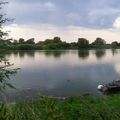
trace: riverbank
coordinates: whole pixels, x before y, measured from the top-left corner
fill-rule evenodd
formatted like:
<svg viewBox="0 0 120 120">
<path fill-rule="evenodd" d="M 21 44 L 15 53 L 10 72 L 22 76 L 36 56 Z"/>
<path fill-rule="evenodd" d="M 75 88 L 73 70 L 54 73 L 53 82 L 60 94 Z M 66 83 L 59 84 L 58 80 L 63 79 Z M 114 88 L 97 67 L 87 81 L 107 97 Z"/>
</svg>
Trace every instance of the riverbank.
<svg viewBox="0 0 120 120">
<path fill-rule="evenodd" d="M 117 95 L 101 97 L 84 96 L 78 97 L 74 97 L 64 100 L 66 101 L 61 101 L 51 98 L 45 97 L 37 99 L 39 100 L 33 101 L 25 101 L 9 104 L 8 103 L 0 105 L 0 119 L 3 120 L 79 120 L 119 120 L 120 116 L 120 96 L 118 93 Z"/>
</svg>

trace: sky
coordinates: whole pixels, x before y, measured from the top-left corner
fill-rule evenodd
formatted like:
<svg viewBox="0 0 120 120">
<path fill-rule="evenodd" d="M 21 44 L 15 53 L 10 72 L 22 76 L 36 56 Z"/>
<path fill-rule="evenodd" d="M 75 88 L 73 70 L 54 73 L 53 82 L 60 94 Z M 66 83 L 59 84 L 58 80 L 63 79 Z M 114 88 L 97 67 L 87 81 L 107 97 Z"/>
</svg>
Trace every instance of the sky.
<svg viewBox="0 0 120 120">
<path fill-rule="evenodd" d="M 7 0 L 10 2 L 9 3 L 5 8 L 7 15 L 15 19 L 13 23 L 10 23 L 4 28 L 11 31 L 9 36 L 15 39 L 23 38 L 27 39 L 32 38 L 34 37 L 36 41 L 42 41 L 48 38 L 52 38 L 55 36 L 60 36 L 63 41 L 72 42 L 76 42 L 78 38 L 83 37 L 81 38 L 86 38 L 91 41 L 90 42 L 94 41 L 97 37 L 101 37 L 107 41 L 108 43 L 114 41 L 119 41 L 120 43 L 120 36 L 119 38 L 120 32 L 120 0 L 99 0 L 101 1 L 95 0 Z"/>
</svg>

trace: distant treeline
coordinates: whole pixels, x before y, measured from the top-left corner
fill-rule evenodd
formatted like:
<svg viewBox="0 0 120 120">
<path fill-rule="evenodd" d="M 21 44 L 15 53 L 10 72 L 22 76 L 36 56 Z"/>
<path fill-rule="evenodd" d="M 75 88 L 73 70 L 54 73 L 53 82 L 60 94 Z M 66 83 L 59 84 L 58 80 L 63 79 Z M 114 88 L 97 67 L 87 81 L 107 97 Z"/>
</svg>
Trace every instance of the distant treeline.
<svg viewBox="0 0 120 120">
<path fill-rule="evenodd" d="M 119 43 L 116 41 L 115 41 L 110 44 L 106 44 L 106 41 L 104 39 L 100 38 L 101 37 L 96 38 L 96 40 L 90 44 L 89 42 L 90 41 L 85 38 L 78 38 L 78 41 L 76 42 L 66 43 L 68 42 L 62 41 L 60 37 L 55 37 L 52 39 L 47 39 L 44 41 L 40 41 L 36 43 L 35 44 L 35 39 L 33 38 L 26 40 L 25 40 L 22 38 L 21 38 L 18 40 L 8 39 L 6 40 L 0 39 L 0 48 L 3 49 L 20 50 L 54 50 L 71 49 L 85 49 L 102 48 L 120 48 L 120 43 Z"/>
</svg>

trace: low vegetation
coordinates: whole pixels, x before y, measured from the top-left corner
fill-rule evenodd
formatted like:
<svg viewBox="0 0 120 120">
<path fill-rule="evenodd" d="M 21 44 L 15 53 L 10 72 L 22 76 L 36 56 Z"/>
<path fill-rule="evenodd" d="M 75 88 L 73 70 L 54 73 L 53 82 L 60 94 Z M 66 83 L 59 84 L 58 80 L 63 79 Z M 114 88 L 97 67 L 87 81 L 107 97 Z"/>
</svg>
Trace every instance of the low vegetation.
<svg viewBox="0 0 120 120">
<path fill-rule="evenodd" d="M 0 107 L 0 120 L 119 120 L 120 116 L 120 95 L 113 95 L 115 96 L 103 97 L 101 98 L 88 96 L 80 97 L 73 97 L 68 99 L 64 101 L 56 100 L 51 98 L 45 97 L 39 99 L 35 101 L 24 101 L 8 104 L 10 103 L 2 104 L 1 102 Z"/>
</svg>

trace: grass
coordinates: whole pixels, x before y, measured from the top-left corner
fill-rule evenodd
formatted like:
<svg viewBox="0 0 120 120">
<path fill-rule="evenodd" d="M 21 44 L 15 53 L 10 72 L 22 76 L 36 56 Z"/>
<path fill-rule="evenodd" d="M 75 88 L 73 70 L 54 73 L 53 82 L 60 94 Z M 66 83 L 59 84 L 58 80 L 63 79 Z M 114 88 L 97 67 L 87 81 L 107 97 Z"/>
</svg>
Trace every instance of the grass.
<svg viewBox="0 0 120 120">
<path fill-rule="evenodd" d="M 0 106 L 0 120 L 119 120 L 120 118 L 120 94 L 106 97 L 101 97 L 103 98 L 89 96 L 79 97 L 73 97 L 68 99 L 64 101 L 54 100 L 56 99 L 45 97 L 37 99 L 39 100 L 33 101 L 24 101 L 18 102 L 14 104 L 10 103 L 1 103 Z"/>
</svg>

